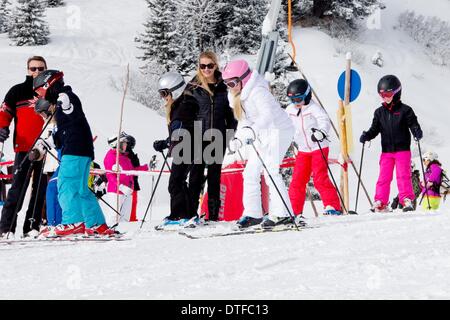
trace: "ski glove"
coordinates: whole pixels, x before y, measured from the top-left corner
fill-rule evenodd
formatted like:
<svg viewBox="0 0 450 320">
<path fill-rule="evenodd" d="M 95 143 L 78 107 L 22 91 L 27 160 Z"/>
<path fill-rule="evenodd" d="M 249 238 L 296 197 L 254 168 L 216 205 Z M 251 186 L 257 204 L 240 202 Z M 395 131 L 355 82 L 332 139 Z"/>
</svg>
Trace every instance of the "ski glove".
<svg viewBox="0 0 450 320">
<path fill-rule="evenodd" d="M 8 139 L 9 135 L 10 132 L 9 127 L 4 127 L 6 128 L 0 128 L 0 142 L 3 142 Z"/>
<path fill-rule="evenodd" d="M 313 134 L 312 132 L 311 139 L 314 142 L 321 142 L 326 138 L 326 134 L 322 131 L 319 129 L 312 128 Z"/>
<path fill-rule="evenodd" d="M 161 152 L 166 149 L 169 148 L 169 143 L 167 139 L 165 140 L 160 140 L 154 141 L 153 148 L 154 146 L 155 151 L 160 152 Z"/>
<path fill-rule="evenodd" d="M 411 131 L 413 136 L 416 141 L 418 141 L 422 139 L 423 137 L 423 133 L 420 127 L 419 126 L 415 126 L 411 128 Z"/>
<path fill-rule="evenodd" d="M 239 139 L 235 138 L 229 142 L 229 149 L 231 153 L 234 153 L 241 148 L 243 144 L 242 143 Z"/>
<path fill-rule="evenodd" d="M 365 132 L 364 130 L 359 140 L 360 142 L 360 143 L 364 144 L 366 142 L 371 140 L 369 138 L 368 140 L 367 134 L 366 130 Z"/>
<path fill-rule="evenodd" d="M 241 142 L 241 144 L 252 144 L 256 139 L 256 134 L 254 130 L 250 127 L 248 126 L 244 126 L 246 127 L 242 127 L 236 134 L 236 136 L 235 138 L 240 140 Z"/>
</svg>

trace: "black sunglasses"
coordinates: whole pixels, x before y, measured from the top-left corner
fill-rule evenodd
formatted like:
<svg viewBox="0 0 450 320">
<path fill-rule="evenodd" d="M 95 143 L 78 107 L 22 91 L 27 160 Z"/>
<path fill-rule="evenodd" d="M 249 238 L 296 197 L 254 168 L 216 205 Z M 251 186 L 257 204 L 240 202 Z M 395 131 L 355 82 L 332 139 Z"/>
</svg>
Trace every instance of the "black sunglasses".
<svg viewBox="0 0 450 320">
<path fill-rule="evenodd" d="M 44 71 L 45 69 L 45 67 L 30 67 L 29 70 L 33 72 L 38 71 Z"/>
<path fill-rule="evenodd" d="M 210 63 L 208 64 L 199 64 L 200 69 L 205 70 L 203 69 L 209 68 L 207 69 L 212 69 L 216 66 L 215 65 L 214 63 Z"/>
</svg>

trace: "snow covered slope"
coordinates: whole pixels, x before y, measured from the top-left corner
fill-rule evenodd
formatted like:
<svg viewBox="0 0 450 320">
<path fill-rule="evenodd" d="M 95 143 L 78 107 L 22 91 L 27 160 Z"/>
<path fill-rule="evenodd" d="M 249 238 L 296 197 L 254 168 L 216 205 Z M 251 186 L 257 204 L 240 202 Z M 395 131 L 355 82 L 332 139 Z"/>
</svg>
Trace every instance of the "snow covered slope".
<svg viewBox="0 0 450 320">
<path fill-rule="evenodd" d="M 313 218 L 308 208 L 309 222 L 320 227 L 303 231 L 198 240 L 190 240 L 175 234 L 154 232 L 149 223 L 129 242 L 86 243 L 64 246 L 40 246 L 36 247 L 0 246 L 0 298 L 86 298 L 115 298 L 160 299 L 203 298 L 255 299 L 388 298 L 450 298 L 450 220 L 448 203 L 444 203 L 440 212 L 431 214 L 420 212 L 409 214 L 396 213 L 383 215 L 366 214 L 368 203 L 361 194 L 359 216 Z M 66 81 L 80 96 L 94 132 L 98 137 L 96 151 L 100 162 L 107 149 L 106 138 L 117 132 L 121 95 L 108 86 L 110 76 L 118 77 L 124 74 L 127 62 L 134 68 L 139 64 L 133 39 L 142 27 L 145 16 L 145 2 L 136 0 L 66 0 L 69 6 L 49 10 L 48 15 L 51 28 L 51 45 L 37 48 L 11 48 L 5 35 L 0 35 L 0 95 L 4 95 L 10 86 L 24 79 L 26 58 L 34 54 L 41 54 L 48 58 L 49 67 L 63 69 Z M 414 108 L 425 131 L 423 150 L 432 147 L 447 166 L 450 152 L 444 141 L 449 136 L 447 103 L 450 99 L 449 70 L 433 66 L 420 47 L 400 31 L 393 29 L 398 15 L 408 9 L 445 18 L 449 3 L 444 0 L 435 0 L 433 8 L 423 1 L 385 0 L 387 8 L 381 12 L 381 30 L 365 30 L 362 40 L 348 44 L 364 58 L 353 67 L 362 75 L 364 87 L 360 97 L 353 105 L 354 141 L 370 124 L 373 112 L 380 102 L 375 90 L 378 79 L 384 74 L 396 73 L 403 82 L 404 101 Z M 337 107 L 336 80 L 345 67 L 344 55 L 336 52 L 343 45 L 314 29 L 295 29 L 294 38 L 298 46 L 298 60 L 334 120 Z M 137 150 L 144 163 L 154 153 L 151 146 L 154 139 L 166 137 L 165 120 L 140 104 L 127 100 L 125 108 L 124 129 L 137 137 Z M 372 195 L 378 170 L 379 138 L 367 149 L 363 177 Z M 168 202 L 166 179 L 159 188 L 153 213 L 153 223 L 167 214 Z M 149 197 L 151 178 L 143 176 L 140 209 L 142 215 Z M 385 67 L 381 69 L 371 64 L 370 59 L 377 49 L 385 56 Z M 67 28 L 67 21 L 80 9 L 80 29 Z M 357 143 L 353 158 L 358 165 L 359 152 Z M 356 178 L 351 173 L 353 198 Z M 12 157 L 11 145 L 8 141 L 7 152 Z M 332 151 L 337 154 L 337 144 L 334 140 Z M 137 226 L 127 226 L 131 233 Z"/>
</svg>

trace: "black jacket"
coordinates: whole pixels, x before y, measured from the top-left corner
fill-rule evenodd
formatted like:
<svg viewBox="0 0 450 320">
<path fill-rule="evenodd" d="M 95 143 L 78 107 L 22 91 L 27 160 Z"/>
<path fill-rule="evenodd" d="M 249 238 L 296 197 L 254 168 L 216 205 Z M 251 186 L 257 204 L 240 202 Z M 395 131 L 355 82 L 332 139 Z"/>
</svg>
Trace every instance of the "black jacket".
<svg viewBox="0 0 450 320">
<path fill-rule="evenodd" d="M 203 88 L 195 78 L 188 85 L 187 90 L 192 92 L 193 96 L 196 100 L 199 108 L 198 112 L 197 121 L 201 121 L 202 125 L 202 134 L 209 129 L 219 129 L 224 135 L 227 129 L 236 129 L 237 123 L 234 117 L 232 109 L 230 107 L 227 94 L 227 88 L 222 79 L 221 73 L 217 70 L 215 74 L 217 80 L 219 81 L 215 84 L 210 84 L 209 88 L 215 95 L 211 96 L 208 91 Z"/>
<path fill-rule="evenodd" d="M 191 137 L 191 145 L 193 148 L 194 140 L 194 123 L 197 117 L 198 109 L 198 105 L 196 100 L 190 91 L 186 91 L 173 102 L 170 113 L 170 121 L 168 126 L 169 132 L 169 138 L 167 139 L 169 144 L 169 156 L 172 150 L 183 138 L 180 139 L 180 129 L 187 130 Z"/>
<path fill-rule="evenodd" d="M 399 101 L 390 108 L 383 105 L 375 110 L 373 121 L 371 127 L 366 133 L 366 137 L 371 140 L 381 133 L 382 152 L 410 151 L 411 138 L 410 129 L 413 133 L 421 130 L 415 114 L 411 107 Z"/>
<path fill-rule="evenodd" d="M 80 100 L 72 91 L 71 86 L 65 86 L 61 92 L 64 93 L 68 96 L 70 103 L 68 104 L 58 105 L 55 116 L 57 123 L 57 128 L 56 139 L 60 142 L 62 149 L 62 156 L 66 155 L 85 156 L 94 159 L 94 155 L 93 138 L 90 127 L 84 114 Z M 58 101 L 61 101 L 61 94 L 60 97 Z"/>
</svg>

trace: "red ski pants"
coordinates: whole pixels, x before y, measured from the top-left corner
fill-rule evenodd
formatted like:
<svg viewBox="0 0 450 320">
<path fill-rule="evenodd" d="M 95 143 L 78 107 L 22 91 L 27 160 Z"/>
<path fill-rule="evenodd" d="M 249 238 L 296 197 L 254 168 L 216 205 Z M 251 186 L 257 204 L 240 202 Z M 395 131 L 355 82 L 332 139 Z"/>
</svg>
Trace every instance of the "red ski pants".
<svg viewBox="0 0 450 320">
<path fill-rule="evenodd" d="M 289 195 L 294 212 L 297 215 L 302 213 L 306 195 L 306 186 L 310 179 L 311 173 L 313 174 L 313 179 L 314 185 L 320 194 L 324 207 L 330 205 L 335 209 L 340 211 L 341 207 L 337 191 L 329 179 L 327 166 L 323 158 L 320 149 L 312 152 L 298 152 L 291 182 L 289 189 Z M 322 148 L 326 160 L 328 161 L 329 148 Z"/>
</svg>

